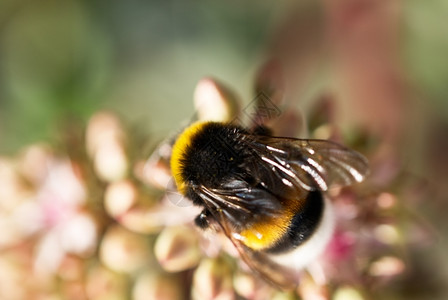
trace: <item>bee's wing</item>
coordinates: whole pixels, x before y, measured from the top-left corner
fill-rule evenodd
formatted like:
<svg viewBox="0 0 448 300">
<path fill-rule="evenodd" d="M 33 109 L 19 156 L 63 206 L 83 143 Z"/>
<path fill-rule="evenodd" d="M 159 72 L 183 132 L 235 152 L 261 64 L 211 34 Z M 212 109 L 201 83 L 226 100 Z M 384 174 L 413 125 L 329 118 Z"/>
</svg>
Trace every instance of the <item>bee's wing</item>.
<svg viewBox="0 0 448 300">
<path fill-rule="evenodd" d="M 242 228 L 248 224 L 257 222 L 260 218 L 275 217 L 283 210 L 283 205 L 276 196 L 263 189 L 255 187 L 251 187 L 245 180 L 233 180 L 225 183 L 219 188 L 209 188 L 202 186 L 194 188 L 195 192 L 201 197 L 210 212 L 219 211 L 223 215 L 223 219 L 228 220 L 237 228 Z"/>
<path fill-rule="evenodd" d="M 334 142 L 323 140 L 312 140 L 285 138 L 269 137 L 263 137 L 257 140 L 253 140 L 250 145 L 254 150 L 255 154 L 259 156 L 259 167 L 251 169 L 253 176 L 264 182 L 270 182 L 274 187 L 271 191 L 276 192 L 275 182 L 281 182 L 284 184 L 283 188 L 295 188 L 295 195 L 300 195 L 306 191 L 320 190 L 324 191 L 333 186 L 343 186 L 363 181 L 368 173 L 368 162 L 362 155 L 355 151 L 346 148 Z"/>
<path fill-rule="evenodd" d="M 235 247 L 243 260 L 253 271 L 263 279 L 273 285 L 281 289 L 291 289 L 296 287 L 299 282 L 300 270 L 292 269 L 274 262 L 267 253 L 254 250 L 244 245 L 241 240 L 234 236 L 232 232 L 224 229 L 225 234 L 229 237 Z"/>
<path fill-rule="evenodd" d="M 245 187 L 246 183 L 243 180 L 231 183 L 236 186 L 230 190 L 230 188 L 216 189 L 209 189 L 203 186 L 198 187 L 196 191 L 204 201 L 206 207 L 210 212 L 212 216 L 224 233 L 231 241 L 239 253 L 244 262 L 255 272 L 267 281 L 276 286 L 283 289 L 292 288 L 298 284 L 298 272 L 278 264 L 271 260 L 268 254 L 258 251 L 253 250 L 245 245 L 236 231 L 234 226 L 241 226 L 246 225 L 251 222 L 256 222 L 256 218 L 260 218 L 268 216 L 275 216 L 281 209 L 279 200 L 271 194 L 261 189 Z"/>
</svg>

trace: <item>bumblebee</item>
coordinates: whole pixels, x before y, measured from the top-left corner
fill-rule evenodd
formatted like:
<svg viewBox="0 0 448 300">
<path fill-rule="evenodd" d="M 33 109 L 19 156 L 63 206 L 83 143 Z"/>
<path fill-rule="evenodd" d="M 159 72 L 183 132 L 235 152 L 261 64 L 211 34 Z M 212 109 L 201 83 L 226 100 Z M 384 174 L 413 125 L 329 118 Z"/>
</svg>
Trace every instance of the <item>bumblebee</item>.
<svg viewBox="0 0 448 300">
<path fill-rule="evenodd" d="M 266 128 L 262 127 L 249 131 L 237 125 L 214 122 L 196 122 L 189 126 L 178 137 L 172 149 L 171 160 L 171 169 L 178 191 L 204 210 L 195 219 L 196 225 L 203 229 L 217 227 L 232 241 L 244 261 L 256 272 L 269 281 L 281 287 L 291 287 L 297 283 L 297 270 L 304 267 L 323 250 L 332 235 L 333 221 L 331 205 L 323 193 L 333 186 L 342 186 L 362 181 L 368 172 L 368 162 L 363 156 L 336 143 L 324 140 L 310 140 L 271 136 Z"/>
</svg>

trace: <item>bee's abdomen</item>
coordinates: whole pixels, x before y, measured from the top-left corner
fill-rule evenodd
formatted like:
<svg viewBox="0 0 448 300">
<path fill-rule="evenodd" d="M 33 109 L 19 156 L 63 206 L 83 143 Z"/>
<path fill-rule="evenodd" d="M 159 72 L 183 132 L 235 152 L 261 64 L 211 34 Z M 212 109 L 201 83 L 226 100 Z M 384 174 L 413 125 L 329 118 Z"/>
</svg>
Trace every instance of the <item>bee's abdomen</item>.
<svg viewBox="0 0 448 300">
<path fill-rule="evenodd" d="M 322 193 L 318 191 L 314 191 L 309 193 L 302 208 L 294 215 L 286 232 L 278 241 L 275 245 L 265 251 L 274 254 L 280 254 L 298 247 L 309 239 L 317 229 L 321 221 L 325 205 Z"/>
</svg>

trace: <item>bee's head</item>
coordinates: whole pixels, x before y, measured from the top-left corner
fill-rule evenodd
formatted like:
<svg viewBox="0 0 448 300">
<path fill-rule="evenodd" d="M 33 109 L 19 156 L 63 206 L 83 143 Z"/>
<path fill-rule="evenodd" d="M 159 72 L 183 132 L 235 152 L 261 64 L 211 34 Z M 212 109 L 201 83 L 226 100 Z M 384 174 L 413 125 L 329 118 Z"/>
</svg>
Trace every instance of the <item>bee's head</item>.
<svg viewBox="0 0 448 300">
<path fill-rule="evenodd" d="M 201 184 L 210 187 L 217 187 L 225 180 L 231 178 L 234 174 L 239 172 L 239 166 L 243 160 L 241 153 L 241 147 L 238 143 L 239 128 L 234 126 L 230 126 L 226 124 L 213 122 L 197 122 L 188 127 L 178 138 L 173 147 L 171 161 L 171 168 L 178 190 L 185 195 L 187 191 L 187 187 Z"/>
</svg>

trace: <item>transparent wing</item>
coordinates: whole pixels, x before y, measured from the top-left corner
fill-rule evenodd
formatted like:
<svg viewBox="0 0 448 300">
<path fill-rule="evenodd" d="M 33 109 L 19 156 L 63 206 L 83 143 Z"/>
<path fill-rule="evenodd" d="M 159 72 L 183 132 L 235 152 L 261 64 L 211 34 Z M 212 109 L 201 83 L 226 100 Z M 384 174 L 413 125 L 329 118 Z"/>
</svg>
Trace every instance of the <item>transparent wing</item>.
<svg viewBox="0 0 448 300">
<path fill-rule="evenodd" d="M 368 162 L 362 155 L 355 151 L 351 150 L 331 141 L 321 140 L 312 140 L 285 138 L 268 137 L 262 137 L 257 140 L 253 140 L 250 145 L 254 150 L 255 155 L 258 155 L 260 163 L 256 166 L 252 166 L 251 172 L 261 181 L 271 186 L 272 191 L 277 192 L 280 188 L 295 189 L 295 194 L 302 194 L 306 191 L 320 190 L 325 191 L 334 186 L 344 186 L 363 181 L 368 173 Z"/>
<path fill-rule="evenodd" d="M 275 216 L 278 212 L 280 204 L 276 198 L 272 199 L 268 198 L 270 194 L 258 189 L 251 189 L 245 188 L 232 190 L 228 189 L 211 190 L 201 186 L 197 191 L 205 203 L 206 208 L 210 211 L 211 215 L 223 232 L 231 241 L 237 250 L 243 260 L 255 273 L 268 282 L 280 288 L 287 289 L 295 287 L 298 282 L 298 271 L 287 268 L 276 263 L 270 259 L 269 255 L 261 251 L 256 251 L 246 246 L 243 242 L 235 229 L 236 224 L 246 225 L 255 220 L 254 218 L 269 216 Z M 256 202 L 253 208 L 251 202 L 256 201 Z M 243 185 L 245 184 L 237 183 Z"/>
<path fill-rule="evenodd" d="M 256 222 L 260 219 L 270 217 L 275 217 L 283 210 L 283 205 L 276 196 L 263 189 L 250 186 L 248 183 L 242 180 L 233 180 L 224 184 L 219 188 L 208 188 L 204 186 L 199 186 L 194 189 L 204 202 L 210 212 L 218 211 L 233 224 L 234 228 L 239 228 L 246 227 L 251 224 Z"/>
<path fill-rule="evenodd" d="M 258 275 L 267 282 L 281 289 L 294 289 L 299 283 L 300 270 L 292 269 L 286 266 L 281 265 L 273 261 L 267 253 L 260 251 L 256 251 L 246 246 L 236 237 L 232 235 L 232 232 L 224 229 L 224 232 L 234 245 L 243 261 Z"/>
</svg>

